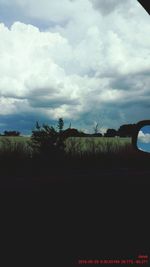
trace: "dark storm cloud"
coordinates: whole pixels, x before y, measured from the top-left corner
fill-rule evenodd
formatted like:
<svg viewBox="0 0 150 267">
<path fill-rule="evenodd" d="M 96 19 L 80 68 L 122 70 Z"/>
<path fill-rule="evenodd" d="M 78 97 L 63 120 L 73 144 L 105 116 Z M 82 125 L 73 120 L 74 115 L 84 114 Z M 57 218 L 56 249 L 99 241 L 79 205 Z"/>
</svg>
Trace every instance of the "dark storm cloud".
<svg viewBox="0 0 150 267">
<path fill-rule="evenodd" d="M 132 89 L 132 91 L 136 91 L 140 89 L 140 90 L 146 88 L 144 87 L 148 88 L 148 85 L 150 81 L 150 78 L 146 72 L 145 73 L 137 74 L 139 73 L 132 75 L 120 75 L 119 77 L 112 79 L 111 86 L 113 89 L 122 90 L 128 91 Z"/>
<path fill-rule="evenodd" d="M 28 114 L 22 114 L 10 115 L 0 116 L 1 120 L 0 127 L 0 131 L 1 135 L 5 130 L 15 130 L 19 131 L 23 134 L 31 134 L 32 130 L 36 127 L 35 126 L 37 120 L 41 126 L 43 123 L 48 124 L 55 126 L 56 126 L 56 120 L 49 119 L 44 116 L 41 114 L 33 113 L 35 114 L 32 113 Z"/>
<path fill-rule="evenodd" d="M 56 98 L 52 100 L 53 99 L 43 99 L 37 98 L 35 97 L 34 99 L 30 99 L 29 102 L 30 106 L 36 108 L 56 108 L 61 106 L 62 105 L 71 105 L 71 106 L 79 104 L 77 100 L 73 100 L 64 98 L 60 97 L 62 98 Z"/>
<path fill-rule="evenodd" d="M 112 12 L 117 9 L 122 9 L 128 4 L 130 0 L 124 0 L 126 1 L 122 0 L 91 0 L 92 3 L 95 9 L 99 10 L 103 15 L 106 15 Z"/>
</svg>

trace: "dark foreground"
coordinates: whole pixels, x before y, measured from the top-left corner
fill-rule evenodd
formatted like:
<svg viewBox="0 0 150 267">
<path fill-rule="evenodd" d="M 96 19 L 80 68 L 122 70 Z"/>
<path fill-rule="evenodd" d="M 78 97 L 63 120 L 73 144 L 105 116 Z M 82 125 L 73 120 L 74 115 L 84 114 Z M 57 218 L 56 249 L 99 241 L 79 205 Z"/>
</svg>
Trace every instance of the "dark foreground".
<svg viewBox="0 0 150 267">
<path fill-rule="evenodd" d="M 1 196 L 3 195 L 1 215 L 2 228 L 5 234 L 3 246 L 6 250 L 12 263 L 26 264 L 31 265 L 66 267 L 79 266 L 78 260 L 85 259 L 96 259 L 115 258 L 128 259 L 135 258 L 140 254 L 148 255 L 150 246 L 149 231 L 149 200 L 150 171 L 142 169 L 137 170 L 134 168 L 103 169 L 100 171 L 96 169 L 82 169 L 74 168 L 67 171 L 62 169 L 43 176 L 43 173 L 32 173 L 32 176 L 18 175 L 14 176 L 6 175 L 1 178 Z M 97 266 L 115 266 L 117 265 L 104 265 Z M 8 257 L 4 259 L 7 261 Z"/>
<path fill-rule="evenodd" d="M 80 266 L 78 261 L 92 259 L 132 259 L 138 257 L 139 254 L 145 255 L 149 254 L 150 243 L 149 232 L 149 228 L 150 222 L 149 217 L 150 189 L 150 170 L 149 157 L 143 157 L 133 152 L 131 153 L 109 154 L 82 158 L 44 157 L 31 159 L 18 156 L 14 157 L 10 155 L 1 158 L 0 165 L 1 169 L 0 176 L 1 214 L 1 231 L 4 235 L 4 238 L 1 237 L 2 247 L 1 254 L 4 258 L 6 263 L 8 259 L 11 259 L 11 265 L 22 265 L 62 267 Z"/>
</svg>

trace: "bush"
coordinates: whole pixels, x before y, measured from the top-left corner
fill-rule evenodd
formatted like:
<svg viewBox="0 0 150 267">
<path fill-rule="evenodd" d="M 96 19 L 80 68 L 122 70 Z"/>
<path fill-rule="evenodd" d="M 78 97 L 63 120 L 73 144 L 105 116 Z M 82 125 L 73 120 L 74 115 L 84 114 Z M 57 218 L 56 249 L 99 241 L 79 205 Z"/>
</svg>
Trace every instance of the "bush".
<svg viewBox="0 0 150 267">
<path fill-rule="evenodd" d="M 64 151 L 64 139 L 60 131 L 59 134 L 54 128 L 54 127 L 43 124 L 44 125 L 40 126 L 37 121 L 36 125 L 35 130 L 32 131 L 31 142 L 32 140 L 32 146 L 35 152 L 43 156 L 47 156 L 48 155 L 52 157 L 54 157 Z"/>
</svg>

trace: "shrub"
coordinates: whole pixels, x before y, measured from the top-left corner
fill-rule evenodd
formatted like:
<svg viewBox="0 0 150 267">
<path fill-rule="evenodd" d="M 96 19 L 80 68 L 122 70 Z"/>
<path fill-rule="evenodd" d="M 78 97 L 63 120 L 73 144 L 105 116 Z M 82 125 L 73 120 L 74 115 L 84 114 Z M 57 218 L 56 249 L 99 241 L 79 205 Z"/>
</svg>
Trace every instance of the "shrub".
<svg viewBox="0 0 150 267">
<path fill-rule="evenodd" d="M 32 140 L 32 146 L 35 152 L 38 153 L 43 156 L 45 155 L 46 156 L 48 155 L 53 157 L 59 154 L 64 151 L 64 139 L 60 131 L 59 133 L 58 133 L 53 126 L 49 126 L 44 124 L 41 126 L 40 126 L 37 121 L 36 125 L 35 130 L 32 131 L 31 142 Z"/>
</svg>

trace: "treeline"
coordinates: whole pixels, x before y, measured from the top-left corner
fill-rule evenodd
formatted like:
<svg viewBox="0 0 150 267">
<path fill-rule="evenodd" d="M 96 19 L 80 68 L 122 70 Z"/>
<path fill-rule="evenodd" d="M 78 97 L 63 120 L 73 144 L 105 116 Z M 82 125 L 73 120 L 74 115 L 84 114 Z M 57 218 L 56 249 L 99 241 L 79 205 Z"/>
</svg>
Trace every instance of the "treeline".
<svg viewBox="0 0 150 267">
<path fill-rule="evenodd" d="M 104 133 L 104 135 L 101 133 L 94 133 L 90 134 L 88 133 L 80 132 L 76 129 L 68 129 L 63 131 L 64 136 L 71 137 L 71 136 L 78 137 L 116 137 L 114 136 L 123 137 L 132 137 L 136 128 L 136 124 L 125 124 L 127 125 L 122 125 L 118 130 L 112 129 L 107 129 L 106 133 Z"/>
<path fill-rule="evenodd" d="M 70 123 L 70 127 L 64 130 L 64 122 L 62 118 L 59 118 L 56 129 L 53 127 L 52 126 L 51 129 L 55 130 L 56 133 L 58 129 L 58 132 L 62 134 L 60 135 L 65 138 L 72 137 L 118 137 L 132 137 L 136 128 L 136 124 L 125 124 L 120 126 L 118 130 L 112 129 L 114 128 L 108 129 L 107 129 L 106 133 L 102 134 L 103 133 L 98 132 L 98 128 L 96 126 L 94 133 L 90 134 L 91 133 L 86 133 L 75 128 L 72 128 Z M 2 136 L 19 136 L 22 134 L 18 131 L 4 131 L 3 134 L 0 134 Z M 36 123 L 36 130 L 40 130 L 41 126 L 40 127 L 37 121 Z M 43 124 L 45 128 L 50 129 L 51 126 Z"/>
<path fill-rule="evenodd" d="M 2 135 L 1 133 L 0 136 L 19 136 L 22 134 L 18 131 L 4 131 Z"/>
<path fill-rule="evenodd" d="M 62 134 L 65 137 L 117 137 L 115 136 L 122 137 L 132 137 L 136 128 L 136 124 L 127 124 L 120 126 L 121 127 L 117 130 L 113 129 L 107 129 L 106 133 L 102 134 L 103 133 L 92 133 L 92 134 L 81 132 L 83 131 L 78 131 L 78 130 L 73 128 L 69 128 L 63 131 Z"/>
<path fill-rule="evenodd" d="M 107 129 L 107 132 L 103 135 L 106 137 L 116 137 L 114 136 L 123 137 L 131 137 L 133 136 L 136 129 L 136 124 L 125 124 L 121 126 L 120 127 L 118 130 L 112 129 Z"/>
</svg>

